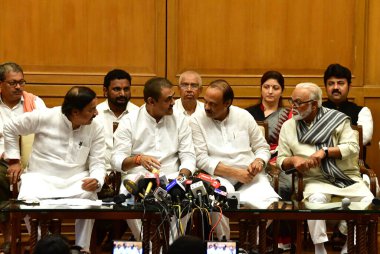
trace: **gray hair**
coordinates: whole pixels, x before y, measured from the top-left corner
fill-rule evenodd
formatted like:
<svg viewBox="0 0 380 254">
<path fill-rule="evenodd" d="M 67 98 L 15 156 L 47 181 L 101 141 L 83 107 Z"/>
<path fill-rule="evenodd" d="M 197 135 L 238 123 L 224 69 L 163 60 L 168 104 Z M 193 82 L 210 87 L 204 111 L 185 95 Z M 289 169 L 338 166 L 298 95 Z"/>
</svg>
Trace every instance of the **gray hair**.
<svg viewBox="0 0 380 254">
<path fill-rule="evenodd" d="M 187 75 L 193 75 L 197 78 L 199 86 L 200 88 L 202 85 L 202 80 L 200 75 L 198 75 L 200 74 L 196 72 L 191 70 L 190 70 L 183 72 L 180 76 L 178 81 L 180 85 L 181 83 L 183 78 Z"/>
<path fill-rule="evenodd" d="M 300 83 L 294 88 L 301 88 L 306 89 L 310 92 L 309 97 L 310 100 L 314 100 L 318 102 L 318 107 L 319 109 L 322 105 L 322 92 L 321 88 L 317 85 L 313 83 L 309 82 L 304 82 L 306 83 Z"/>
<path fill-rule="evenodd" d="M 20 73 L 20 71 L 23 75 L 23 71 L 21 67 L 17 64 L 13 62 L 7 62 L 0 65 L 0 79 L 1 81 L 5 81 L 5 77 L 7 73 L 12 72 Z"/>
</svg>

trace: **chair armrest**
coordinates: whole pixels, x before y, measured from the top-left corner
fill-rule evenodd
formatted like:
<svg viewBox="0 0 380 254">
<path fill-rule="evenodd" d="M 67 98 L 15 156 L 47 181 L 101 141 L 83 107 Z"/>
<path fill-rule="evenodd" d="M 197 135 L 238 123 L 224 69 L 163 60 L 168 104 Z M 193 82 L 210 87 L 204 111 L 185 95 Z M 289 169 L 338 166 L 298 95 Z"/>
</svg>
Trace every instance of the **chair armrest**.
<svg viewBox="0 0 380 254">
<path fill-rule="evenodd" d="M 294 180 L 295 176 L 296 176 L 298 180 L 298 185 L 296 197 L 297 197 L 297 201 L 299 201 L 303 200 L 304 183 L 303 182 L 303 174 L 297 171 L 298 172 L 293 173 L 293 183 L 295 179 Z"/>
<path fill-rule="evenodd" d="M 377 177 L 375 172 L 372 169 L 366 168 L 363 160 L 359 159 L 359 164 L 360 172 L 361 174 L 365 174 L 369 177 L 370 181 L 370 190 L 375 197 L 376 195 L 376 181 Z"/>
<path fill-rule="evenodd" d="M 273 187 L 276 193 L 280 192 L 279 191 L 279 176 L 281 172 L 281 170 L 277 167 L 274 165 L 270 163 L 268 163 L 267 168 L 267 173 L 272 177 L 273 183 Z"/>
</svg>

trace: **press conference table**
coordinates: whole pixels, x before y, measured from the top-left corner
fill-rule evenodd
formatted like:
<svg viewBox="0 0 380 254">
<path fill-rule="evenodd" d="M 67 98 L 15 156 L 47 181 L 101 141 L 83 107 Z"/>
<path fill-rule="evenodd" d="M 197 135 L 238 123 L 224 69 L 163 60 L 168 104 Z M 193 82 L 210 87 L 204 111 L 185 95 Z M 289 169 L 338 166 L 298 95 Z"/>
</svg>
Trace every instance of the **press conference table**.
<svg viewBox="0 0 380 254">
<path fill-rule="evenodd" d="M 15 200 L 10 200 L 12 201 L 0 203 L 1 212 L 9 212 L 10 214 L 12 229 L 12 254 L 17 254 L 21 253 L 21 221 L 26 215 L 30 216 L 31 227 L 30 244 L 30 253 L 32 253 L 37 242 L 38 232 L 38 225 L 41 225 L 41 234 L 45 236 L 48 224 L 53 223 L 52 219 L 93 219 L 114 220 L 137 219 L 142 219 L 143 229 L 143 248 L 149 252 L 150 231 L 152 220 L 159 221 L 161 218 L 158 210 L 147 207 L 144 210 L 142 206 L 133 207 L 135 206 L 108 205 L 96 206 L 66 206 L 62 205 L 56 206 L 25 205 Z M 54 233 L 60 233 L 60 228 L 55 227 L 56 229 Z"/>
<path fill-rule="evenodd" d="M 266 225 L 268 220 L 297 220 L 297 230 L 301 230 L 302 221 L 313 219 L 338 220 L 347 220 L 348 224 L 348 253 L 354 253 L 354 228 L 356 225 L 356 241 L 359 253 L 377 253 L 377 223 L 380 212 L 380 208 L 374 206 L 370 204 L 357 203 L 353 202 L 347 210 L 341 210 L 340 203 L 331 203 L 323 207 L 314 207 L 310 204 L 302 202 L 292 202 L 288 203 L 280 202 L 275 202 L 267 209 L 261 209 L 245 208 L 224 210 L 223 214 L 230 218 L 241 220 L 254 220 L 259 221 L 259 253 L 265 253 L 266 243 Z M 63 206 L 55 207 L 47 207 L 24 205 L 16 201 L 0 203 L 1 212 L 9 212 L 11 216 L 12 230 L 12 253 L 20 253 L 21 237 L 21 220 L 27 213 L 31 218 L 32 222 L 38 219 L 43 231 L 48 220 L 57 218 L 62 219 L 105 219 L 109 220 L 130 219 L 143 219 L 143 244 L 145 253 L 149 253 L 150 229 L 153 220 L 157 224 L 161 222 L 161 216 L 158 209 L 148 206 L 145 210 L 140 206 L 105 206 L 67 207 Z M 34 248 L 37 240 L 37 223 L 31 223 L 32 228 L 30 245 L 32 250 Z M 302 253 L 302 241 L 301 234 L 297 234 L 296 244 L 297 248 L 297 253 Z M 158 253 L 158 251 L 153 245 L 153 253 Z M 245 234 L 244 228 L 240 233 L 241 235 Z"/>
</svg>

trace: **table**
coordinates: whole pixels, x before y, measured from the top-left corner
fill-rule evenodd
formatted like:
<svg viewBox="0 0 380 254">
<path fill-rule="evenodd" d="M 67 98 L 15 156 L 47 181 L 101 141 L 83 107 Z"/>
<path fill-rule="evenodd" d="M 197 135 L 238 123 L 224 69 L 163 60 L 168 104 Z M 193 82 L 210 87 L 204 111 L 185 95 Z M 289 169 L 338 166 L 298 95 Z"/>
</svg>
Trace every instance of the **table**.
<svg viewBox="0 0 380 254">
<path fill-rule="evenodd" d="M 259 244 L 258 249 L 259 253 L 265 253 L 266 249 L 266 226 L 268 220 L 295 220 L 297 223 L 297 232 L 301 232 L 302 228 L 302 222 L 305 220 L 346 220 L 348 225 L 348 253 L 355 253 L 354 238 L 354 229 L 356 225 L 356 241 L 359 253 L 377 254 L 377 229 L 378 217 L 380 214 L 380 208 L 369 204 L 365 204 L 353 201 L 348 210 L 340 210 L 341 203 L 332 203 L 326 204 L 326 209 L 311 209 L 310 204 L 303 202 L 276 202 L 266 209 L 255 209 L 243 208 L 236 210 L 226 210 L 222 213 L 230 218 L 234 218 L 240 220 L 254 220 L 258 221 L 259 227 Z M 297 248 L 296 253 L 302 253 L 302 239 L 301 234 L 297 234 L 296 244 Z M 247 232 L 246 223 L 243 223 L 240 228 L 240 238 Z M 252 245 L 255 238 L 249 242 Z M 242 237 L 239 242 L 243 242 Z"/>
<path fill-rule="evenodd" d="M 89 206 L 83 207 L 63 206 L 47 208 L 36 205 L 26 205 L 16 200 L 11 200 L 0 204 L 1 212 L 10 212 L 10 216 L 12 228 L 12 254 L 16 254 L 21 253 L 21 220 L 28 214 L 30 217 L 31 226 L 30 247 L 30 251 L 32 254 L 37 242 L 38 232 L 38 223 L 41 227 L 41 235 L 45 235 L 48 223 L 53 219 L 98 219 L 113 220 L 136 219 L 142 219 L 143 227 L 143 248 L 149 253 L 150 230 L 152 224 L 152 220 L 158 221 L 160 217 L 159 211 L 149 206 L 144 209 L 142 206 L 123 206 L 119 205 L 107 206 Z M 158 250 L 153 250 L 153 253 L 158 253 Z M 58 231 L 52 233 L 60 233 Z"/>
<path fill-rule="evenodd" d="M 357 203 L 353 202 L 347 210 L 343 210 L 339 209 L 340 203 L 335 204 L 331 202 L 325 209 L 310 207 L 310 204 L 302 202 L 275 202 L 267 209 L 261 209 L 245 208 L 225 210 L 223 212 L 227 217 L 242 220 L 255 220 L 259 222 L 259 253 L 265 253 L 266 243 L 266 225 L 268 220 L 293 220 L 297 221 L 297 230 L 301 230 L 302 221 L 307 220 L 321 219 L 328 220 L 347 220 L 348 224 L 348 253 L 354 253 L 354 228 L 356 225 L 357 244 L 360 253 L 377 253 L 377 229 L 378 217 L 380 213 L 380 208 L 369 204 Z M 161 217 L 158 209 L 152 206 L 145 210 L 140 206 L 114 206 L 110 207 L 108 206 L 77 208 L 57 207 L 53 209 L 46 209 L 46 207 L 34 206 L 25 206 L 14 200 L 7 202 L 0 203 L 1 212 L 10 212 L 12 225 L 12 253 L 19 253 L 21 224 L 20 223 L 21 219 L 28 213 L 32 219 L 39 220 L 44 226 L 47 221 L 55 218 L 70 219 L 113 219 L 117 220 L 122 219 L 143 219 L 143 244 L 145 253 L 149 253 L 150 228 L 153 221 L 161 223 Z M 33 228 L 31 238 L 31 249 L 33 249 L 37 240 L 37 224 L 32 224 Z M 297 233 L 296 246 L 302 246 L 302 238 Z M 242 227 L 240 233 L 240 237 L 246 233 L 247 228 Z M 302 248 L 298 247 L 296 253 L 302 253 Z M 153 253 L 157 253 L 158 249 L 153 246 Z"/>
</svg>

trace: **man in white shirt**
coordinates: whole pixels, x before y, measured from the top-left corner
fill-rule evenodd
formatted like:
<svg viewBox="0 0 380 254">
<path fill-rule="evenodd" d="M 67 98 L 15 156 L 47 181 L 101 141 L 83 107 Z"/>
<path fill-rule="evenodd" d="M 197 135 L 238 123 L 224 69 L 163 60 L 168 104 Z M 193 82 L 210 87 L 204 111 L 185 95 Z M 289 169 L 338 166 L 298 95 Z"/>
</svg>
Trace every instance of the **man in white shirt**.
<svg viewBox="0 0 380 254">
<path fill-rule="evenodd" d="M 130 103 L 131 93 L 131 81 L 132 79 L 129 73 L 120 69 L 115 69 L 108 72 L 104 78 L 103 87 L 103 91 L 104 95 L 107 99 L 103 102 L 97 105 L 98 115 L 95 119 L 95 121 L 99 121 L 104 127 L 104 134 L 106 145 L 105 161 L 106 169 L 108 174 L 113 170 L 111 166 L 111 154 L 113 146 L 113 134 L 117 127 L 121 118 L 130 112 L 140 108 L 131 102 Z M 118 232 L 112 227 L 113 223 L 109 221 L 96 221 L 95 224 L 98 244 L 102 243 L 108 231 L 108 244 L 111 245 L 113 238 L 121 238 L 118 234 L 123 232 Z M 101 199 L 110 195 L 109 188 L 106 188 L 109 181 L 108 175 L 106 175 L 105 184 L 98 196 Z M 115 195 L 115 193 L 111 193 L 111 195 Z"/>
<path fill-rule="evenodd" d="M 103 102 L 97 105 L 98 115 L 95 120 L 101 122 L 104 126 L 105 137 L 106 145 L 106 154 L 105 159 L 107 172 L 112 170 L 110 162 L 111 158 L 111 154 L 113 146 L 113 134 L 116 129 L 121 118 L 130 112 L 139 108 L 139 107 L 134 104 L 130 102 L 131 94 L 131 78 L 130 74 L 123 70 L 119 69 L 114 69 L 106 74 L 104 78 L 103 89 L 104 97 L 108 98 Z"/>
<path fill-rule="evenodd" d="M 23 200 L 36 200 L 59 197 L 97 200 L 96 191 L 99 191 L 104 181 L 105 173 L 104 157 L 105 149 L 103 126 L 92 120 L 97 114 L 96 106 L 97 102 L 96 93 L 87 87 L 73 87 L 66 94 L 62 106 L 42 111 L 37 110 L 30 113 L 26 113 L 15 119 L 11 119 L 4 126 L 5 148 L 5 157 L 9 162 L 8 174 L 14 184 L 21 172 L 20 157 L 20 151 L 18 139 L 19 135 L 35 134 L 32 152 L 29 161 L 27 172 L 21 175 L 21 186 L 18 199 Z M 82 247 L 84 251 L 89 251 L 91 234 L 94 220 L 82 220 L 76 220 L 75 232 L 76 236 L 76 245 Z"/>
<path fill-rule="evenodd" d="M 0 83 L 1 85 L 0 92 L 0 158 L 1 162 L 0 167 L 0 201 L 8 200 L 10 196 L 10 188 L 7 173 L 7 163 L 4 159 L 4 147 L 3 126 L 8 120 L 35 109 L 45 109 L 46 107 L 44 102 L 38 97 L 23 90 L 26 84 L 22 68 L 17 63 L 8 62 L 0 65 Z M 5 214 L 0 214 L 0 229 L 3 234 L 4 240 L 3 246 L 0 248 L 0 252 L 3 251 L 7 253 L 9 248 L 11 235 L 9 231 L 9 220 Z"/>
<path fill-rule="evenodd" d="M 144 98 L 145 104 L 137 110 L 130 113 L 122 119 L 114 135 L 114 147 L 112 153 L 111 164 L 115 170 L 127 173 L 126 178 L 133 179 L 138 173 L 147 173 L 151 172 L 155 169 L 166 175 L 168 179 L 187 177 L 191 175 L 195 169 L 195 155 L 190 128 L 187 120 L 183 114 L 179 112 L 173 111 L 174 99 L 173 85 L 166 78 L 152 78 L 145 83 L 144 88 Z M 129 219 L 128 224 L 130 228 L 134 227 L 139 230 L 140 228 L 139 224 L 131 225 Z M 124 187 L 120 191 L 126 191 Z M 135 235 L 136 240 L 140 237 Z"/>
<path fill-rule="evenodd" d="M 239 182 L 243 184 L 239 190 L 240 194 L 240 201 L 245 203 L 251 206 L 265 209 L 273 202 L 278 200 L 278 195 L 272 188 L 268 179 L 263 170 L 270 157 L 269 147 L 258 126 L 253 117 L 245 110 L 232 105 L 234 94 L 232 88 L 224 79 L 211 82 L 205 93 L 205 111 L 194 114 L 191 119 L 190 125 L 192 129 L 194 143 L 197 159 L 197 168 L 205 171 L 211 175 L 216 176 L 229 192 L 235 192 L 234 185 Z M 223 232 L 225 237 L 229 240 L 229 229 L 228 232 Z M 220 239 L 222 233 L 217 232 Z"/>
<path fill-rule="evenodd" d="M 348 116 L 338 111 L 322 107 L 322 91 L 318 86 L 312 83 L 302 83 L 297 85 L 291 96 L 291 102 L 293 109 L 293 118 L 284 123 L 281 129 L 278 150 L 277 165 L 284 171 L 294 168 L 304 175 L 304 187 L 303 198 L 311 203 L 318 204 L 329 203 L 333 196 L 347 197 L 352 201 L 370 203 L 374 197 L 360 176 L 358 161 L 359 148 L 357 135 L 350 125 L 350 120 Z M 323 243 L 329 240 L 326 233 L 326 224 L 324 220 L 308 220 L 310 234 L 315 247 L 315 254 L 323 254 L 327 253 Z M 338 225 L 341 232 L 347 235 L 347 228 L 344 220 Z M 347 253 L 347 241 L 341 252 Z"/>
<path fill-rule="evenodd" d="M 202 80 L 200 76 L 197 72 L 193 71 L 186 71 L 181 74 L 179 78 L 178 85 L 180 96 L 180 98 L 176 100 L 174 106 L 172 110 L 182 112 L 185 116 L 190 117 L 193 113 L 204 110 L 204 104 L 197 100 L 202 91 Z"/>
</svg>

